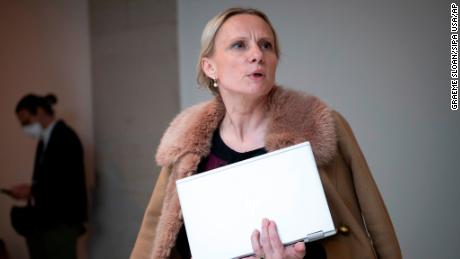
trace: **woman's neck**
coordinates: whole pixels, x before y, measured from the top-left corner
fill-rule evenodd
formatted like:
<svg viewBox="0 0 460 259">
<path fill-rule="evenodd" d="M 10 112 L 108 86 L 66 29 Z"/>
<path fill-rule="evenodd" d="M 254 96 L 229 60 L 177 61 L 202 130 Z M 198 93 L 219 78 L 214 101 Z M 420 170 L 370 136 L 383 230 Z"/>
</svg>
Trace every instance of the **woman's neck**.
<svg viewBox="0 0 460 259">
<path fill-rule="evenodd" d="M 227 145 L 236 151 L 240 152 L 244 152 L 259 148 L 264 146 L 266 131 L 268 123 L 267 112 L 267 96 L 253 99 L 249 98 L 230 98 L 227 96 L 222 98 L 226 108 L 226 113 L 220 127 L 220 133 L 223 140 Z"/>
</svg>

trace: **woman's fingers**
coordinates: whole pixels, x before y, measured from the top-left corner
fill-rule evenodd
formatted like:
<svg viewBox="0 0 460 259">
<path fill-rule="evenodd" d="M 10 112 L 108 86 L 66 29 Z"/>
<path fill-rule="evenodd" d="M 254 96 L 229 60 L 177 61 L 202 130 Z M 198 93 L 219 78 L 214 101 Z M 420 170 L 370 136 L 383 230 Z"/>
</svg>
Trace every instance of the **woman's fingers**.
<svg viewBox="0 0 460 259">
<path fill-rule="evenodd" d="M 304 258 L 304 257 L 306 253 L 306 248 L 304 243 L 302 242 L 297 242 L 296 244 L 286 247 L 285 254 L 287 257 L 288 258 L 300 258 L 298 259 Z"/>
<path fill-rule="evenodd" d="M 275 254 L 278 255 L 282 255 L 284 250 L 284 246 L 281 241 L 278 234 L 276 224 L 274 221 L 269 221 L 268 230 L 268 234 L 271 246 L 273 249 Z"/>
<path fill-rule="evenodd" d="M 263 258 L 261 257 L 270 258 L 303 258 L 306 252 L 305 244 L 301 242 L 285 247 L 282 243 L 280 239 L 279 235 L 277 231 L 276 223 L 267 219 L 263 219 L 262 224 L 261 232 L 255 229 L 251 236 L 251 243 L 256 257 L 247 257 L 250 258 Z"/>
<path fill-rule="evenodd" d="M 265 255 L 264 254 L 263 250 L 260 244 L 260 233 L 258 230 L 254 230 L 251 236 L 251 242 L 253 250 L 255 254 L 255 257 L 253 258 L 260 258 Z M 247 258 L 251 258 L 253 257 L 249 257 Z"/>
<path fill-rule="evenodd" d="M 303 255 L 304 255 L 306 251 L 306 247 L 304 242 L 297 242 L 294 246 L 295 251 L 299 253 L 303 253 Z"/>
<path fill-rule="evenodd" d="M 260 243 L 264 252 L 264 254 L 272 254 L 273 252 L 273 250 L 270 239 L 268 229 L 270 222 L 269 220 L 264 218 L 262 222 L 262 230 L 260 236 Z"/>
</svg>

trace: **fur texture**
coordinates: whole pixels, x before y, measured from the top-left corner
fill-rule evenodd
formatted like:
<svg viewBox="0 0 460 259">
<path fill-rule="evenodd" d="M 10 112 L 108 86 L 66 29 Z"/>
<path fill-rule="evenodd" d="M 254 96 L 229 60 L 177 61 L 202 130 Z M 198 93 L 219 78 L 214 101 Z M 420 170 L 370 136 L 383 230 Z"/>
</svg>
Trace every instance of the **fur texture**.
<svg viewBox="0 0 460 259">
<path fill-rule="evenodd" d="M 335 128 L 331 111 L 328 106 L 317 97 L 295 91 L 284 89 L 276 86 L 270 94 L 269 113 L 270 120 L 266 140 L 266 150 L 271 151 L 306 141 L 310 141 L 317 162 L 320 167 L 330 161 L 336 151 L 336 137 Z M 156 157 L 157 163 L 163 167 L 174 163 L 183 155 L 190 152 L 202 157 L 206 156 L 210 149 L 212 134 L 217 128 L 225 113 L 225 108 L 221 99 L 217 97 L 213 100 L 190 107 L 178 115 L 172 122 L 161 140 Z"/>
</svg>

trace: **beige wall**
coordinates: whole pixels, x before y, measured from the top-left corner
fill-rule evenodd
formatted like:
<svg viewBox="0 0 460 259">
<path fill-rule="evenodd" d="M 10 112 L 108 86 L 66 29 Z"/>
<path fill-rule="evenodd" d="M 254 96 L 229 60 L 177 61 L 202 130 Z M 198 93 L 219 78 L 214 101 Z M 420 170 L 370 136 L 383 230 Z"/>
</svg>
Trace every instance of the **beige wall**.
<svg viewBox="0 0 460 259">
<path fill-rule="evenodd" d="M 128 258 L 137 235 L 146 206 L 151 194 L 158 170 L 155 165 L 154 154 L 162 133 L 179 108 L 178 83 L 176 6 L 174 1 L 152 1 L 148 0 L 124 1 L 91 0 L 90 3 L 93 86 L 96 150 L 96 182 L 90 252 L 91 258 L 102 258 L 123 259 Z"/>
<path fill-rule="evenodd" d="M 14 114 L 14 108 L 20 98 L 31 91 L 38 94 L 55 93 L 59 99 L 56 108 L 57 116 L 67 121 L 78 133 L 84 145 L 87 172 L 91 181 L 93 162 L 92 98 L 90 72 L 88 17 L 87 5 L 86 1 L 62 1 L 58 0 L 46 1 L 34 1 L 16 0 L 14 1 L 1 1 L 0 14 L 0 117 L 1 125 L 0 144 L 0 187 L 7 187 L 17 183 L 30 181 L 32 173 L 36 142 L 23 134 Z M 24 240 L 14 232 L 10 225 L 9 212 L 12 204 L 18 204 L 5 195 L 0 195 L 0 238 L 4 239 L 12 258 L 19 259 L 28 258 Z"/>
<path fill-rule="evenodd" d="M 2 122 L 2 133 L 0 137 L 0 187 L 7 187 L 19 182 L 30 181 L 36 142 L 23 135 L 14 115 L 15 105 L 24 94 L 31 92 L 42 94 L 52 92 L 58 95 L 57 116 L 64 119 L 79 133 L 85 148 L 88 179 L 93 187 L 89 232 L 89 258 L 127 258 L 133 246 L 158 170 L 154 161 L 154 154 L 161 136 L 168 123 L 179 110 L 176 8 L 175 1 L 121 0 L 106 1 L 98 0 L 61 1 L 57 0 L 41 1 L 0 1 L 0 118 Z M 8 196 L 0 195 L 0 237 L 6 241 L 11 258 L 27 259 L 27 253 L 24 240 L 14 232 L 10 225 L 9 210 L 14 203 Z M 85 254 L 86 248 L 80 244 L 80 254 Z"/>
</svg>

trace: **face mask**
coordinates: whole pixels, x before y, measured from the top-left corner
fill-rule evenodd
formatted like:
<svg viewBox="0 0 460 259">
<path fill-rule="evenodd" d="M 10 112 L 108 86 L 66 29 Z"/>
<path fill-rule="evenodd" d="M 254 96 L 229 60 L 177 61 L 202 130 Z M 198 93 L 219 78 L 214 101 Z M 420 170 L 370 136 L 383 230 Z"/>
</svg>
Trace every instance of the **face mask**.
<svg viewBox="0 0 460 259">
<path fill-rule="evenodd" d="M 25 134 L 30 136 L 36 139 L 38 139 L 42 136 L 43 130 L 42 126 L 37 122 L 30 124 L 22 127 Z"/>
</svg>

